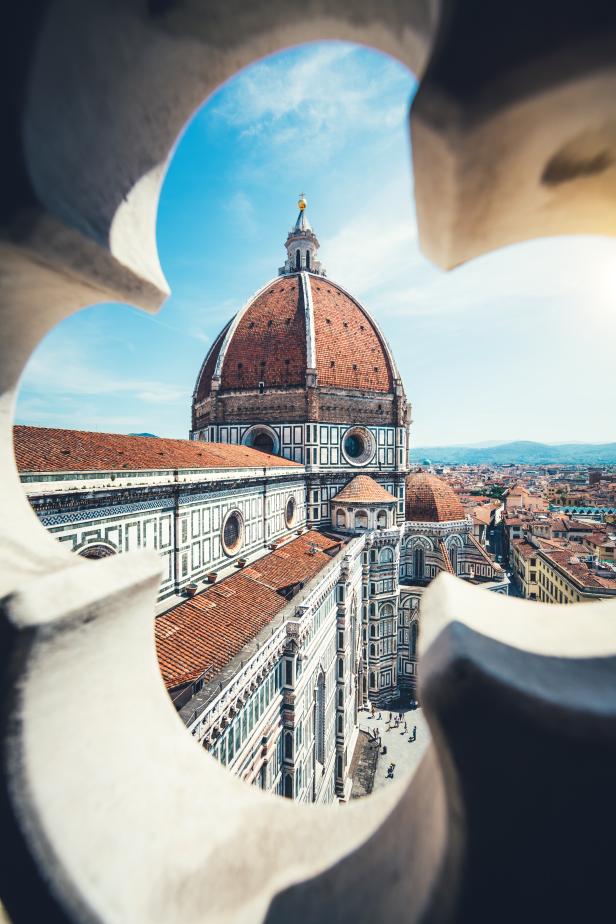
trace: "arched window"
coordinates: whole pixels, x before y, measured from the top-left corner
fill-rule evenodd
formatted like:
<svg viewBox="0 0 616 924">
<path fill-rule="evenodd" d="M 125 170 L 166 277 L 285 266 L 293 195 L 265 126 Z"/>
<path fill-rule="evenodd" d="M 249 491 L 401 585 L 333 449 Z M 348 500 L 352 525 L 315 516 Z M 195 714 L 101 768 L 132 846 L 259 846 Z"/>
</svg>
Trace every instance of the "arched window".
<svg viewBox="0 0 616 924">
<path fill-rule="evenodd" d="M 417 546 L 414 551 L 413 555 L 414 577 L 421 580 L 424 576 L 425 568 L 425 553 L 423 547 Z"/>
<path fill-rule="evenodd" d="M 289 732 L 285 732 L 284 745 L 284 755 L 285 759 L 292 760 L 293 756 L 293 733 L 288 731 Z"/>
<path fill-rule="evenodd" d="M 306 253 L 306 269 L 309 270 L 310 268 L 310 253 L 308 250 Z"/>
<path fill-rule="evenodd" d="M 336 525 L 339 527 L 346 527 L 346 517 L 345 512 L 341 509 L 336 510 Z"/>
<path fill-rule="evenodd" d="M 371 657 L 375 657 L 375 646 L 374 644 L 370 644 L 370 655 Z"/>
<path fill-rule="evenodd" d="M 284 797 L 292 799 L 293 797 L 293 780 L 291 775 L 287 774 L 284 779 Z"/>
<path fill-rule="evenodd" d="M 386 528 L 388 524 L 387 521 L 387 510 L 379 510 L 377 514 L 376 523 L 378 528 Z"/>
<path fill-rule="evenodd" d="M 300 270 L 301 268 L 301 254 L 299 249 L 296 250 L 295 261 L 295 266 L 296 270 Z"/>
<path fill-rule="evenodd" d="M 370 688 L 375 690 L 376 686 L 376 676 L 374 672 L 370 672 Z"/>
<path fill-rule="evenodd" d="M 96 542 L 87 546 L 78 552 L 79 556 L 85 558 L 93 560 L 111 556 L 116 554 L 116 549 L 105 543 L 96 543 Z"/>
<path fill-rule="evenodd" d="M 315 752 L 316 758 L 321 764 L 325 764 L 325 676 L 322 671 L 317 680 L 315 700 Z"/>
<path fill-rule="evenodd" d="M 379 561 L 382 563 L 389 563 L 393 561 L 394 555 L 393 550 L 389 547 L 385 547 L 380 551 Z"/>
<path fill-rule="evenodd" d="M 411 626 L 410 639 L 410 650 L 409 652 L 412 657 L 415 657 L 417 653 L 418 624 L 415 620 L 414 621 Z"/>
<path fill-rule="evenodd" d="M 360 529 L 368 529 L 368 513 L 365 511 L 357 511 L 355 514 L 355 528 Z"/>
<path fill-rule="evenodd" d="M 458 548 L 457 544 L 452 544 L 449 549 L 449 555 L 452 567 L 454 574 L 458 573 L 457 565 L 458 563 Z"/>
<path fill-rule="evenodd" d="M 267 432 L 260 432 L 255 437 L 253 441 L 253 447 L 258 450 L 271 454 L 273 453 L 274 445 L 272 437 Z"/>
</svg>

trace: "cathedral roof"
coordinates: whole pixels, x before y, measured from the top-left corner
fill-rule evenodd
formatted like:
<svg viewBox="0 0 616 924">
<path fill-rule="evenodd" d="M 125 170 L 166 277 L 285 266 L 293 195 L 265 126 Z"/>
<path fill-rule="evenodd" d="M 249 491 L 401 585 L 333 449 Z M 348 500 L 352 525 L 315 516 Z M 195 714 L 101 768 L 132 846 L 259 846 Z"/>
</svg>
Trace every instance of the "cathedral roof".
<svg viewBox="0 0 616 924">
<path fill-rule="evenodd" d="M 156 645 L 159 664 L 167 689 L 196 679 L 209 667 L 208 681 L 214 676 L 288 604 L 282 592 L 290 586 L 311 580 L 331 561 L 331 557 L 340 547 L 340 540 L 333 540 L 315 531 L 309 531 L 189 600 L 183 602 L 155 620 Z"/>
<path fill-rule="evenodd" d="M 195 401 L 210 396 L 214 382 L 219 393 L 258 390 L 261 382 L 265 388 L 305 387 L 308 373 L 316 373 L 317 386 L 385 393 L 394 392 L 394 380 L 399 377 L 389 347 L 374 321 L 355 299 L 339 286 L 324 277 L 305 272 L 279 276 L 253 297 L 215 341 L 201 369 L 195 392 Z"/>
<path fill-rule="evenodd" d="M 421 472 L 407 476 L 406 489 L 405 520 L 412 522 L 444 522 L 465 519 L 466 515 L 460 501 L 451 487 L 446 482 L 434 475 Z"/>
<path fill-rule="evenodd" d="M 229 468 L 298 467 L 296 463 L 243 445 L 208 443 L 199 441 L 159 438 L 29 426 L 14 426 L 14 447 L 18 471 L 23 472 L 119 471 L 123 469 L 148 470 Z"/>
<path fill-rule="evenodd" d="M 368 504 L 373 503 L 395 503 L 397 498 L 384 488 L 375 480 L 371 477 L 366 475 L 357 475 L 341 489 L 341 491 L 332 499 L 337 502 L 342 502 Z"/>
</svg>

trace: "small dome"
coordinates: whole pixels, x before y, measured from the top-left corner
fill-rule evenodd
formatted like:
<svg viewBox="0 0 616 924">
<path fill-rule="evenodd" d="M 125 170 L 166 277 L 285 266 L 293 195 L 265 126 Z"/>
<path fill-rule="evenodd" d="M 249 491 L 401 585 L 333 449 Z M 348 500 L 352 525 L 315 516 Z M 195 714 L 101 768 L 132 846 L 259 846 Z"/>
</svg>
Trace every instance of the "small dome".
<svg viewBox="0 0 616 924">
<path fill-rule="evenodd" d="M 464 520 L 466 515 L 460 501 L 451 487 L 444 481 L 436 476 L 425 473 L 415 473 L 406 478 L 406 488 L 405 519 L 410 522 L 443 522 Z"/>
</svg>

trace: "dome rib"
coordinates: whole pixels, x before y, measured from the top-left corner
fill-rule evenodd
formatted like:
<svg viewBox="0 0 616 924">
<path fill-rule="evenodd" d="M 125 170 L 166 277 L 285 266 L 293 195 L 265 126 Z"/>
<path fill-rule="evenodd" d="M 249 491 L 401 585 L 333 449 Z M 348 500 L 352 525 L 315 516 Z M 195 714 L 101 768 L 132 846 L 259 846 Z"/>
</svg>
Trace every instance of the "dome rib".
<svg viewBox="0 0 616 924">
<path fill-rule="evenodd" d="M 440 522 L 457 521 L 466 519 L 466 515 L 458 497 L 450 486 L 443 480 L 434 475 L 422 472 L 407 476 L 406 482 L 405 519 L 410 522 Z"/>
<path fill-rule="evenodd" d="M 262 381 L 267 386 L 301 386 L 305 385 L 306 355 L 305 324 L 303 301 L 299 276 L 286 276 L 278 278 L 266 286 L 248 303 L 230 334 L 224 353 L 219 359 L 221 386 L 221 391 L 256 390 Z"/>
<path fill-rule="evenodd" d="M 302 272 L 277 277 L 261 289 L 230 322 L 216 340 L 202 367 L 195 392 L 195 400 L 202 400 L 212 393 L 212 380 L 219 382 L 218 393 L 258 390 L 260 381 L 267 387 L 307 387 L 307 371 L 317 371 L 317 387 L 394 395 L 399 376 L 387 342 L 370 316 L 350 294 L 327 278 Z"/>
</svg>

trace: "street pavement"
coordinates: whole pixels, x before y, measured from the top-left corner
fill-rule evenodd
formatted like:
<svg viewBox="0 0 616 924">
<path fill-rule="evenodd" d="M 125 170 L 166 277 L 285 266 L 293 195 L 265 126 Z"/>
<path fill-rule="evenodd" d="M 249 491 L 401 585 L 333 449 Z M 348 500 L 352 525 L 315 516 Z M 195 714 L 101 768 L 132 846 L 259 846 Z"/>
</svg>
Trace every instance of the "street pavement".
<svg viewBox="0 0 616 924">
<path fill-rule="evenodd" d="M 376 729 L 381 736 L 382 743 L 387 749 L 387 753 L 379 756 L 374 781 L 373 792 L 391 784 L 391 780 L 387 776 L 387 770 L 391 762 L 395 763 L 394 779 L 399 780 L 410 775 L 418 765 L 430 740 L 430 732 L 421 708 L 413 709 L 400 707 L 391 713 L 393 719 L 402 711 L 403 718 L 399 728 L 394 728 L 393 720 L 388 730 L 389 710 L 376 710 L 375 720 L 363 712 L 359 726 L 370 731 Z M 416 741 L 409 742 L 414 726 L 416 726 Z M 403 732 L 404 719 L 407 723 L 407 733 Z M 380 713 L 381 719 L 377 719 Z"/>
</svg>

